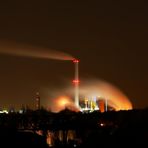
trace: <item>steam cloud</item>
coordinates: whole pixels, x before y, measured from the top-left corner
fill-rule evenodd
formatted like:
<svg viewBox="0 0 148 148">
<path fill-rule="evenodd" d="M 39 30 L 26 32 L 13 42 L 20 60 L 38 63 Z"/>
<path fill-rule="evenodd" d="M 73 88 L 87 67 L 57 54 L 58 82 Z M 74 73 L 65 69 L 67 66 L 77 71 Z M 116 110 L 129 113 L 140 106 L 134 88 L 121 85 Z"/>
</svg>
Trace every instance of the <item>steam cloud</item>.
<svg viewBox="0 0 148 148">
<path fill-rule="evenodd" d="M 7 54 L 17 56 L 29 57 L 36 58 L 48 59 L 63 60 L 72 60 L 74 59 L 71 55 L 61 52 L 54 50 L 53 50 L 46 48 L 41 48 L 28 45 L 18 44 L 20 43 L 12 42 L 0 41 L 0 53 L 3 54 Z"/>
<path fill-rule="evenodd" d="M 81 86 L 79 92 L 80 90 L 80 96 L 87 97 L 89 98 L 95 96 L 101 97 L 108 100 L 108 103 L 109 105 L 117 110 L 125 110 L 132 109 L 132 105 L 130 101 L 126 95 L 122 93 L 119 89 L 112 85 L 107 82 L 99 80 L 95 80 L 87 81 L 85 80 L 83 84 Z M 7 54 L 16 56 L 20 56 L 36 58 L 48 59 L 63 60 L 72 60 L 75 59 L 71 56 L 67 54 L 58 51 L 47 49 L 49 48 L 41 48 L 28 45 L 24 45 L 13 42 L 0 41 L 0 53 L 3 54 Z M 67 89 L 62 93 L 67 92 L 71 93 L 70 95 L 74 94 L 74 90 L 72 87 Z M 59 94 L 59 91 L 54 91 L 54 95 L 57 94 Z"/>
<path fill-rule="evenodd" d="M 109 106 L 114 108 L 116 111 L 121 110 L 127 110 L 132 109 L 132 104 L 126 95 L 120 90 L 116 87 L 109 83 L 105 81 L 96 79 L 94 81 L 94 79 L 92 80 L 85 80 L 81 81 L 82 83 L 79 90 L 80 94 L 80 100 L 84 101 L 84 98 L 89 98 L 91 99 L 93 97 L 101 97 L 101 99 L 106 99 L 108 100 L 108 104 Z M 63 93 L 65 95 L 65 92 L 69 92 L 69 94 L 66 94 L 66 95 L 73 96 L 71 100 L 73 101 L 73 105 L 74 103 L 74 88 L 72 87 L 68 87 L 68 88 L 61 90 L 56 90 L 52 92 L 52 97 L 57 98 L 61 95 L 62 97 Z M 53 103 L 52 104 L 53 109 L 55 105 L 54 103 Z M 59 105 L 59 109 L 60 111 L 60 107 Z M 58 106 L 55 107 L 58 108 Z"/>
<path fill-rule="evenodd" d="M 98 98 L 101 97 L 103 99 L 107 99 L 108 101 L 108 105 L 112 107 L 116 110 L 127 110 L 132 109 L 132 104 L 126 95 L 120 90 L 116 87 L 109 83 L 101 80 L 94 80 L 90 81 L 84 81 L 84 83 L 80 89 L 80 95 L 90 98 L 89 97 L 97 96 Z"/>
</svg>

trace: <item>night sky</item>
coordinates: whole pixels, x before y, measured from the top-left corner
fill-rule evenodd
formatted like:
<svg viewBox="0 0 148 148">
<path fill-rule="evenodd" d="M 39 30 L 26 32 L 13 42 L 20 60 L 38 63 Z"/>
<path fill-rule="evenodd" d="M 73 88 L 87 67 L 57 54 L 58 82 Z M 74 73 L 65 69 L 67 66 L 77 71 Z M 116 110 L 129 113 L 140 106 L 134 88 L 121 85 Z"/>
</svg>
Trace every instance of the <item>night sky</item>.
<svg viewBox="0 0 148 148">
<path fill-rule="evenodd" d="M 109 0 L 101 1 L 98 0 L 94 1 L 76 1 L 69 0 L 65 1 L 47 0 L 14 0 L 9 2 L 7 1 L 0 2 L 0 40 L 5 40 L 14 41 L 23 44 L 28 44 L 39 47 L 43 47 L 68 53 L 69 54 L 80 59 L 80 78 L 90 79 L 95 78 L 102 79 L 114 85 L 125 93 L 130 99 L 133 104 L 134 108 L 144 108 L 148 106 L 148 71 L 147 66 L 148 62 L 147 53 L 148 45 L 147 41 L 148 37 L 148 12 L 147 5 L 141 1 L 128 0 L 123 2 Z M 23 57 L 17 57 L 9 55 L 4 55 L 0 54 L 0 108 L 11 106 L 19 107 L 22 104 L 27 104 L 31 107 L 34 107 L 35 92 L 39 91 L 41 96 L 43 105 L 49 101 L 50 104 L 50 97 L 48 97 L 51 90 L 63 88 L 66 84 L 71 85 L 71 79 L 73 79 L 74 65 L 69 61 L 63 61 L 27 58 Z"/>
</svg>

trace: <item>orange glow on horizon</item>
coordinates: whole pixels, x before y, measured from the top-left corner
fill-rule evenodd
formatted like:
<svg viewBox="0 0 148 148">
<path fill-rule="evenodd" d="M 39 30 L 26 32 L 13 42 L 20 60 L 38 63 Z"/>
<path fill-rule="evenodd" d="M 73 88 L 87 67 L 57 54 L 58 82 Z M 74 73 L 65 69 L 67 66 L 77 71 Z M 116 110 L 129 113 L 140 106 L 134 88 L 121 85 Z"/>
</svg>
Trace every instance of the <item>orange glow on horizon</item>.
<svg viewBox="0 0 148 148">
<path fill-rule="evenodd" d="M 103 81 L 99 80 L 92 80 L 94 81 L 89 81 L 85 82 L 85 85 L 83 81 L 83 84 L 80 89 L 80 94 L 83 96 L 87 96 L 88 98 L 93 96 L 97 96 L 97 98 L 95 99 L 99 100 L 100 98 L 104 100 L 104 101 L 107 100 L 108 107 L 109 106 L 113 108 L 117 111 L 122 110 L 129 110 L 133 108 L 132 104 L 128 97 L 121 91 L 118 88 L 107 82 L 102 80 Z"/>
<path fill-rule="evenodd" d="M 58 100 L 58 104 L 61 106 L 65 106 L 69 104 L 70 102 L 70 100 L 68 99 L 71 99 L 65 96 L 62 97 L 61 96 Z"/>
<path fill-rule="evenodd" d="M 73 111 L 77 111 L 76 112 L 80 110 L 75 106 L 75 105 L 71 98 L 67 96 L 61 96 L 57 98 L 56 98 L 54 103 L 52 107 L 54 109 L 51 109 L 55 112 L 58 112 L 65 109 L 66 108 Z"/>
</svg>

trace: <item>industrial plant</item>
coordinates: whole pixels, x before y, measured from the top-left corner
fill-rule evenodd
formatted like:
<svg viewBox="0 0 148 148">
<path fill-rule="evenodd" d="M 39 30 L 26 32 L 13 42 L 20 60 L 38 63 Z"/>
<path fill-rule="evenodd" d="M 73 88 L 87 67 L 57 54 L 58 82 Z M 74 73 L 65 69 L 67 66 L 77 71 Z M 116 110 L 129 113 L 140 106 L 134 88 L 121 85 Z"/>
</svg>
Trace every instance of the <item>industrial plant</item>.
<svg viewBox="0 0 148 148">
<path fill-rule="evenodd" d="M 79 61 L 78 59 L 74 59 L 73 62 L 75 66 L 75 74 L 73 82 L 74 83 L 75 95 L 75 106 L 81 110 L 79 111 L 86 112 L 90 111 L 91 112 L 95 110 L 100 110 L 100 112 L 108 111 L 107 110 L 108 106 L 107 101 L 107 99 L 104 99 L 100 98 L 97 96 L 90 98 L 85 98 L 85 96 L 82 100 L 81 98 L 81 102 L 80 104 L 79 91 L 79 86 L 80 82 L 79 77 Z"/>
</svg>

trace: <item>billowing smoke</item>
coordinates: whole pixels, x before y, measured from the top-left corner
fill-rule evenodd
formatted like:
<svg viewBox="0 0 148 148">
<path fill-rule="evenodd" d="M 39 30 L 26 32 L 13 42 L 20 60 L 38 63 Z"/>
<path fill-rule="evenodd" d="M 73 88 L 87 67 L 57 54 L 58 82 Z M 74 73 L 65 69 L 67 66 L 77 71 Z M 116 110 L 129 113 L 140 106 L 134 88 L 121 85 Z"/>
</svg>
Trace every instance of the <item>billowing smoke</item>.
<svg viewBox="0 0 148 148">
<path fill-rule="evenodd" d="M 116 111 L 121 110 L 128 110 L 132 109 L 132 104 L 126 95 L 120 90 L 118 88 L 107 82 L 102 80 L 92 79 L 94 80 L 82 80 L 80 86 L 80 91 L 79 89 L 80 95 L 80 100 L 83 101 L 84 101 L 84 98 L 91 98 L 95 97 L 103 99 L 107 99 L 108 103 L 109 106 L 114 108 Z M 52 91 L 52 97 L 53 95 L 55 99 L 57 97 L 56 95 L 58 94 L 58 96 L 61 94 L 61 96 L 66 93 L 66 95 L 72 96 L 71 97 L 71 105 L 73 101 L 73 106 L 74 104 L 74 87 L 71 86 L 67 88 L 62 90 L 58 90 Z M 56 103 L 56 110 L 61 110 L 61 104 Z M 55 106 L 54 103 L 53 101 L 52 106 Z M 60 93 L 59 95 L 59 91 Z M 68 107 L 68 104 L 67 105 Z"/>
<path fill-rule="evenodd" d="M 0 41 L 0 54 L 7 54 L 17 56 L 29 57 L 36 58 L 48 59 L 65 60 L 72 60 L 74 59 L 71 55 L 61 52 L 54 50 L 53 50 L 46 48 L 37 47 L 25 44 L 20 44 L 16 42 L 14 42 Z"/>
<path fill-rule="evenodd" d="M 89 81 L 83 81 L 85 82 L 81 85 L 80 92 L 80 96 L 82 96 L 90 98 L 94 96 L 97 96 L 97 98 L 101 97 L 103 99 L 107 99 L 108 101 L 108 105 L 112 107 L 116 110 L 127 110 L 132 109 L 132 104 L 126 95 L 120 90 L 116 87 L 109 83 L 101 80 L 93 80 Z"/>
<path fill-rule="evenodd" d="M 80 90 L 79 90 L 81 98 L 79 99 L 84 99 L 84 97 L 85 97 L 89 98 L 94 96 L 103 98 L 108 100 L 108 103 L 109 105 L 117 110 L 125 110 L 132 109 L 132 105 L 130 101 L 126 95 L 117 88 L 107 82 L 99 80 L 88 80 L 90 81 L 85 80 L 81 85 L 80 83 Z M 0 41 L 0 53 L 3 54 L 7 54 L 16 56 L 20 56 L 36 58 L 48 59 L 63 60 L 72 60 L 75 59 L 71 56 L 67 54 L 58 51 L 47 49 L 49 48 L 41 48 L 28 45 L 21 44 L 14 42 L 12 42 Z M 75 99 L 74 98 L 74 89 L 73 87 L 69 87 L 63 91 L 64 95 L 65 90 L 67 93 L 68 91 L 70 96 L 73 96 L 71 100 Z M 67 101 L 66 105 L 69 106 L 73 106 L 73 105 L 72 101 Z M 54 91 L 54 95 L 57 94 L 58 94 L 59 91 Z M 59 106 L 57 105 L 56 107 L 58 111 L 58 107 L 59 107 L 59 109 L 61 104 L 59 102 Z M 56 99 L 58 96 L 54 96 Z"/>
</svg>

